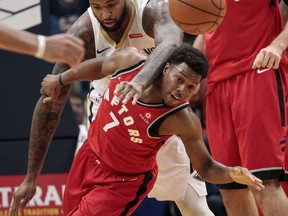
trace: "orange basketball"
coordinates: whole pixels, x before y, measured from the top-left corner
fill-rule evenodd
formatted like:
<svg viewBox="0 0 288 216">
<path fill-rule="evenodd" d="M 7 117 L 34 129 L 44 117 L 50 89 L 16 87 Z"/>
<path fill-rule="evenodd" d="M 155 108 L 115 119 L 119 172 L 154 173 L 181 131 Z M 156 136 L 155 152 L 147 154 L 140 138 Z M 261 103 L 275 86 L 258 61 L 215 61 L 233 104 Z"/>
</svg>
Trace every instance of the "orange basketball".
<svg viewBox="0 0 288 216">
<path fill-rule="evenodd" d="M 180 28 L 184 31 L 190 34 L 196 35 L 214 31 L 222 22 L 226 13 L 226 0 L 169 0 L 169 6 L 170 14 L 173 20 L 179 28 Z"/>
</svg>

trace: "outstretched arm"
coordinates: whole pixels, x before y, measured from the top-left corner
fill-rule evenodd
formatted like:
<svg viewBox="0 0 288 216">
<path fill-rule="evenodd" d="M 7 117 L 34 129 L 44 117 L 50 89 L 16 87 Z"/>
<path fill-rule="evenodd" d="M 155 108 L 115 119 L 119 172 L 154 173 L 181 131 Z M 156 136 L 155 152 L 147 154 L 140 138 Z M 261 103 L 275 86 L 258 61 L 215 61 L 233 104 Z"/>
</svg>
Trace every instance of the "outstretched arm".
<svg viewBox="0 0 288 216">
<path fill-rule="evenodd" d="M 33 34 L 26 31 L 17 30 L 4 25 L 0 23 L 0 49 L 11 51 L 23 54 L 32 55 L 36 57 L 40 58 L 49 62 L 62 62 L 71 66 L 74 67 L 79 64 L 82 60 L 85 54 L 84 43 L 81 39 L 67 34 L 60 34 L 46 37 L 38 35 Z"/>
<path fill-rule="evenodd" d="M 146 55 L 142 53 L 137 49 L 132 47 L 130 47 L 122 50 L 116 51 L 111 55 L 107 57 L 100 57 L 88 60 L 80 64 L 77 68 L 68 70 L 63 73 L 56 75 L 48 75 L 43 79 L 41 91 L 40 92 L 48 97 L 45 98 L 43 102 L 46 103 L 56 102 L 61 89 L 61 87 L 66 85 L 71 84 L 77 81 L 84 81 L 95 80 L 100 79 L 108 75 L 112 75 L 115 71 L 132 66 L 142 60 L 146 59 Z"/>
<path fill-rule="evenodd" d="M 182 44 L 183 36 L 183 32 L 175 25 L 170 16 L 168 8 L 168 1 L 162 0 L 150 0 L 145 9 L 143 13 L 143 27 L 146 33 L 150 36 L 154 38 L 156 48 L 150 55 L 147 60 L 144 67 L 139 74 L 138 73 L 130 83 L 121 83 L 115 88 L 115 93 L 120 99 L 124 98 L 123 103 L 125 103 L 131 98 L 133 98 L 133 104 L 140 98 L 142 93 L 144 89 L 150 85 L 161 72 L 157 70 L 167 59 L 175 47 L 176 48 Z"/>
<path fill-rule="evenodd" d="M 201 125 L 200 120 L 196 114 L 191 110 L 193 109 L 188 108 L 172 115 L 165 120 L 162 124 L 160 128 L 160 134 L 164 135 L 171 134 L 178 134 L 182 140 L 184 144 L 187 153 L 193 165 L 201 177 L 205 180 L 212 183 L 217 184 L 222 184 L 229 183 L 233 181 L 243 184 L 249 185 L 254 187 L 255 189 L 260 190 L 264 188 L 262 181 L 250 173 L 246 168 L 240 167 L 229 167 L 222 164 L 214 160 L 209 153 L 204 143 L 202 133 L 202 129 Z"/>
</svg>

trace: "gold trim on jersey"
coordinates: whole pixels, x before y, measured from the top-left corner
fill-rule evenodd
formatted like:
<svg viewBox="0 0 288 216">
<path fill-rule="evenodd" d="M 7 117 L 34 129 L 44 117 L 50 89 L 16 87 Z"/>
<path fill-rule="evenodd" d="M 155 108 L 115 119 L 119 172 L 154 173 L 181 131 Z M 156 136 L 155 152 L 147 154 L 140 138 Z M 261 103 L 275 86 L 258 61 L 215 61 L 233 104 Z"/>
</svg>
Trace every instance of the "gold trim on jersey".
<svg viewBox="0 0 288 216">
<path fill-rule="evenodd" d="M 134 21 L 135 13 L 135 7 L 134 0 L 132 0 L 131 3 L 131 16 L 128 24 L 124 32 L 124 33 L 121 38 L 120 42 L 117 45 L 116 42 L 114 40 L 113 41 L 104 29 L 103 29 L 101 25 L 100 24 L 100 28 L 101 32 L 106 40 L 116 49 L 119 47 L 121 47 L 124 42 L 127 38 L 128 37 L 128 33 L 130 30 Z"/>
</svg>

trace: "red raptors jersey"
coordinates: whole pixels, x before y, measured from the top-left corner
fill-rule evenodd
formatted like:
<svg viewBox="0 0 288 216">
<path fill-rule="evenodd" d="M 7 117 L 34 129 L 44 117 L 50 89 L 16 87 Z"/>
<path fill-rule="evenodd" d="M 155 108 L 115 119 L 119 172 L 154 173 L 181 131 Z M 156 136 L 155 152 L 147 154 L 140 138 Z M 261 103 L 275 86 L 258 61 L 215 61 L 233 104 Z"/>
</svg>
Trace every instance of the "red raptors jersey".
<svg viewBox="0 0 288 216">
<path fill-rule="evenodd" d="M 263 48 L 270 44 L 275 37 L 282 31 L 283 27 L 278 1 L 279 0 L 243 0 L 237 1 L 231 0 L 227 0 L 227 13 L 222 23 L 216 31 L 206 35 L 206 54 L 211 65 L 208 78 L 208 82 L 219 81 L 244 72 L 250 71 L 257 53 Z"/>
<path fill-rule="evenodd" d="M 88 141 L 92 149 L 96 154 L 102 160 L 108 165 L 115 170 L 122 173 L 142 173 L 153 169 L 156 165 L 156 154 L 161 146 L 169 136 L 164 136 L 160 137 L 157 130 L 165 118 L 171 114 L 176 112 L 189 106 L 187 101 L 182 103 L 175 107 L 168 107 L 162 104 L 149 104 L 139 101 L 136 105 L 132 105 L 131 101 L 124 105 L 120 101 L 119 105 L 114 97 L 113 93 L 116 85 L 121 81 L 130 81 L 143 67 L 144 61 L 138 62 L 138 64 L 127 69 L 118 71 L 113 75 L 109 85 L 103 96 L 99 111 L 91 125 L 88 134 Z"/>
</svg>

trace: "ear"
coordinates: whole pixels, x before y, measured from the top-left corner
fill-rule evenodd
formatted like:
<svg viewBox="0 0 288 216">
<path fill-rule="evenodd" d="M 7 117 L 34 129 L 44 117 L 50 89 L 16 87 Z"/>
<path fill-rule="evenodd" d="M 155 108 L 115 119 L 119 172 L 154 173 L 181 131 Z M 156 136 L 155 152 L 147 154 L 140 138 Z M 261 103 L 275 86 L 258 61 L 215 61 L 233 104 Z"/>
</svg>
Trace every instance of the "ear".
<svg viewBox="0 0 288 216">
<path fill-rule="evenodd" d="M 167 72 L 170 67 L 170 64 L 168 63 L 167 62 L 163 69 L 163 75 Z"/>
<path fill-rule="evenodd" d="M 194 94 L 198 94 L 197 93 L 200 89 L 200 83 L 199 83 L 194 90 Z"/>
</svg>

